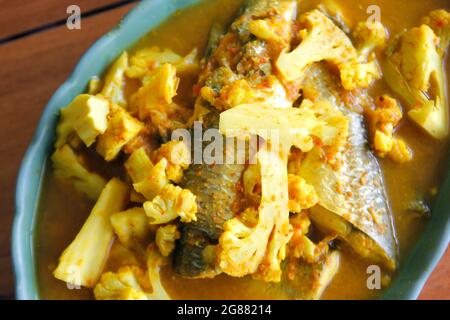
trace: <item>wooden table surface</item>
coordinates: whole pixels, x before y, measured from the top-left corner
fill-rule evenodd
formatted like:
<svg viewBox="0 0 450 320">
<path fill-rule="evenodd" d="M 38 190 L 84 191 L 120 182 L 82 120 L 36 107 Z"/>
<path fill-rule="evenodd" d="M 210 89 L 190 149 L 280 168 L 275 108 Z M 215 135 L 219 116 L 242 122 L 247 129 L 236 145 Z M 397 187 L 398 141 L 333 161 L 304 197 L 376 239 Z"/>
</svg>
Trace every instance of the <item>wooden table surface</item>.
<svg viewBox="0 0 450 320">
<path fill-rule="evenodd" d="M 22 1 L 0 0 L 0 84 L 0 173 L 0 299 L 10 299 L 14 297 L 14 282 L 11 261 L 10 241 L 14 207 L 14 195 L 17 172 L 24 153 L 31 139 L 43 109 L 54 92 L 67 78 L 83 53 L 102 35 L 112 28 L 137 3 L 133 1 L 109 0 L 30 0 Z M 421 299 L 450 299 L 450 251 L 448 250 L 426 285 L 421 295 Z M 72 3 L 79 5 L 82 11 L 81 30 L 67 30 L 65 23 L 67 16 L 66 9 Z"/>
</svg>

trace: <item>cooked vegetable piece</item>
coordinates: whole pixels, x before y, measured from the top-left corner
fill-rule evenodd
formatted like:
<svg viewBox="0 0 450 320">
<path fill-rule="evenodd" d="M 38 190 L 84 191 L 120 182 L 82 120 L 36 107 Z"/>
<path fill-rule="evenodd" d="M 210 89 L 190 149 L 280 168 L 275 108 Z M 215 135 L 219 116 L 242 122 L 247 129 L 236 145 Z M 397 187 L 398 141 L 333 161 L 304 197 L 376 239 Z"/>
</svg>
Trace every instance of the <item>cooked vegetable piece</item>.
<svg viewBox="0 0 450 320">
<path fill-rule="evenodd" d="M 308 300 L 316 300 L 320 298 L 338 271 L 340 264 L 340 254 L 338 251 L 334 251 L 327 255 L 324 261 L 321 261 L 315 264 L 311 264 L 303 263 L 297 260 L 289 261 L 286 273 L 286 277 L 285 286 L 287 291 L 290 292 L 293 297 L 297 299 Z"/>
<path fill-rule="evenodd" d="M 307 152 L 311 150 L 314 145 L 313 136 L 319 138 L 324 145 L 340 147 L 346 141 L 348 128 L 348 122 L 341 112 L 325 101 L 321 101 L 314 105 L 306 99 L 300 108 L 274 108 L 273 106 L 264 104 L 253 104 L 241 105 L 226 111 L 220 115 L 220 129 L 223 134 L 244 137 L 250 134 L 254 134 L 266 139 L 274 139 L 278 138 L 281 143 L 291 143 L 302 151 Z"/>
<path fill-rule="evenodd" d="M 148 290 L 148 281 L 146 273 L 140 268 L 136 266 L 124 267 L 115 272 L 108 272 L 102 275 L 99 283 L 95 286 L 94 295 L 97 300 L 148 300 L 148 297 L 144 290 L 146 286 Z"/>
<path fill-rule="evenodd" d="M 443 64 L 445 56 L 445 52 L 449 42 L 448 34 L 450 29 L 448 11 L 433 12 L 424 21 L 430 23 L 436 30 L 437 34 L 426 24 L 409 30 L 392 39 L 386 52 L 387 57 L 383 64 L 383 71 L 388 84 L 406 103 L 409 108 L 408 116 L 433 137 L 437 139 L 443 139 L 448 135 L 449 127 L 448 103 L 446 95 L 446 79 Z M 436 24 L 436 20 L 441 22 Z"/>
<path fill-rule="evenodd" d="M 147 178 L 154 166 L 152 162 L 146 152 L 145 148 L 142 147 L 137 150 L 133 152 L 124 165 L 129 175 L 134 183 L 140 182 Z"/>
<path fill-rule="evenodd" d="M 302 260 L 302 263 L 314 264 L 324 260 L 329 252 L 329 242 L 334 239 L 334 236 L 328 236 L 317 244 L 314 243 L 307 235 L 310 230 L 311 222 L 306 213 L 300 213 L 290 218 L 290 223 L 293 229 L 293 235 L 288 245 L 288 256 L 291 258 L 297 258 Z"/>
<path fill-rule="evenodd" d="M 193 49 L 186 57 L 182 57 L 169 49 L 161 49 L 157 47 L 152 47 L 139 50 L 130 58 L 130 65 L 126 72 L 127 76 L 134 79 L 143 79 L 148 73 L 164 64 L 168 63 L 176 66 L 177 72 L 179 74 L 196 74 L 199 70 L 199 63 L 197 59 L 198 54 L 197 49 Z"/>
<path fill-rule="evenodd" d="M 341 64 L 339 68 L 343 87 L 347 90 L 354 90 L 358 88 L 368 88 L 373 82 L 373 81 L 381 78 L 382 74 L 375 57 L 374 50 L 382 47 L 385 45 L 387 38 L 387 34 L 383 25 L 378 21 L 362 21 L 357 24 L 352 33 L 357 51 L 357 58 Z"/>
<path fill-rule="evenodd" d="M 169 300 L 170 298 L 164 287 L 161 282 L 160 271 L 163 266 L 167 265 L 168 260 L 161 255 L 156 245 L 152 244 L 148 246 L 146 256 L 147 254 L 147 267 L 148 277 L 152 287 L 152 292 L 149 296 L 149 300 Z"/>
<path fill-rule="evenodd" d="M 147 217 L 143 208 L 137 207 L 124 211 L 115 213 L 111 215 L 110 220 L 115 233 L 123 245 L 131 249 L 141 248 L 150 242 L 152 234 L 152 231 L 149 226 Z"/>
<path fill-rule="evenodd" d="M 122 107 L 126 107 L 127 105 L 124 86 L 125 86 L 125 72 L 127 69 L 129 64 L 128 59 L 128 54 L 129 53 L 125 52 L 116 60 L 108 71 L 104 79 L 104 85 L 102 90 L 101 95 L 110 100 L 112 104 L 118 105 Z"/>
<path fill-rule="evenodd" d="M 365 63 L 361 63 L 356 61 L 346 62 L 340 65 L 340 71 L 341 79 L 343 87 L 347 90 L 354 90 L 358 88 L 368 88 L 373 82 L 373 81 L 381 78 L 381 72 L 379 67 L 375 60 Z"/>
<path fill-rule="evenodd" d="M 144 124 L 131 116 L 126 110 L 119 106 L 115 105 L 111 105 L 111 110 L 108 116 L 108 127 L 104 134 L 100 135 L 97 147 L 97 152 L 103 156 L 107 162 L 115 159 L 125 145 L 138 135 L 140 131 L 144 128 Z"/>
<path fill-rule="evenodd" d="M 139 193 L 143 195 L 147 200 L 151 201 L 163 191 L 165 187 L 171 184 L 167 176 L 166 171 L 168 164 L 167 160 L 164 158 L 154 166 L 153 166 L 151 170 L 147 172 L 147 176 L 142 180 L 138 181 L 133 184 L 134 189 Z"/>
<path fill-rule="evenodd" d="M 61 110 L 61 118 L 56 130 L 57 130 L 57 140 L 55 144 L 55 148 L 59 148 L 66 144 L 69 136 L 74 130 L 77 133 L 80 139 L 84 142 L 87 147 L 91 146 L 99 135 L 105 133 L 107 126 L 107 117 L 110 111 L 108 101 L 100 97 L 94 96 L 87 94 L 81 94 L 74 99 L 67 107 Z"/>
<path fill-rule="evenodd" d="M 183 172 L 188 168 L 191 163 L 191 152 L 185 143 L 181 141 L 172 141 L 162 145 L 157 151 L 155 151 L 153 159 L 156 164 L 163 159 L 166 159 L 168 164 L 166 170 L 167 177 L 174 183 L 180 183 L 183 177 Z"/>
<path fill-rule="evenodd" d="M 143 85 L 134 96 L 134 107 L 138 112 L 140 120 L 144 120 L 151 116 L 151 110 L 164 111 L 165 107 L 173 102 L 173 98 L 176 94 L 179 82 L 179 78 L 176 77 L 176 68 L 174 65 L 166 63 L 153 71 L 146 76 L 143 81 Z"/>
<path fill-rule="evenodd" d="M 394 139 L 394 140 L 392 148 L 388 155 L 390 159 L 398 163 L 405 163 L 411 161 L 413 158 L 413 154 L 411 150 L 403 139 L 398 138 Z"/>
<path fill-rule="evenodd" d="M 121 268 L 116 272 L 108 272 L 102 275 L 101 279 L 94 289 L 94 295 L 97 300 L 167 300 L 169 297 L 162 285 L 159 274 L 161 265 L 162 267 L 167 261 L 158 253 L 155 245 L 151 244 L 147 250 L 147 271 L 138 266 L 129 266 Z"/>
<path fill-rule="evenodd" d="M 316 205 L 319 200 L 317 195 L 313 187 L 307 184 L 305 180 L 299 176 L 293 174 L 289 174 L 288 177 L 289 203 L 289 211 L 295 213 L 299 213 L 304 210 L 309 209 Z"/>
<path fill-rule="evenodd" d="M 197 220 L 196 216 L 197 208 L 195 197 L 190 191 L 170 184 L 163 188 L 160 194 L 151 201 L 144 203 L 144 209 L 147 215 L 150 220 L 150 224 L 164 224 L 172 221 L 180 217 L 182 222 L 187 223 Z"/>
<path fill-rule="evenodd" d="M 145 261 L 145 256 L 140 255 L 143 252 L 137 252 L 122 245 L 120 241 L 114 241 L 109 253 L 108 257 L 107 266 L 114 270 L 119 269 L 123 267 L 130 266 L 138 266 L 142 265 Z"/>
<path fill-rule="evenodd" d="M 373 145 L 373 149 L 378 157 L 385 157 L 386 155 L 393 160 L 400 163 L 409 162 L 412 158 L 412 153 L 406 144 L 402 139 L 394 137 L 394 131 L 400 122 L 403 116 L 402 109 L 396 100 L 384 94 L 375 100 L 375 109 L 366 110 L 366 115 L 368 119 L 370 134 L 372 135 Z"/>
<path fill-rule="evenodd" d="M 79 191 L 87 195 L 90 200 L 97 200 L 106 183 L 105 179 L 99 175 L 88 170 L 81 159 L 69 145 L 64 145 L 55 151 L 51 157 L 55 176 L 66 179 L 72 182 L 75 188 Z"/>
<path fill-rule="evenodd" d="M 437 49 L 438 53 L 441 57 L 444 57 L 447 49 L 450 42 L 450 13 L 443 9 L 437 9 L 439 10 L 434 10 L 430 12 L 428 16 L 426 16 L 422 19 L 422 23 L 428 25 L 434 32 L 439 38 L 439 41 Z"/>
<path fill-rule="evenodd" d="M 61 255 L 58 266 L 54 272 L 54 276 L 58 279 L 73 285 L 93 288 L 99 279 L 108 255 L 114 236 L 113 228 L 110 222 L 111 215 L 124 209 L 126 204 L 129 191 L 127 185 L 115 178 L 106 185 L 92 211 L 82 228 L 74 240 Z"/>
<path fill-rule="evenodd" d="M 368 61 L 376 48 L 382 48 L 386 45 L 387 39 L 387 33 L 385 28 L 381 22 L 377 21 L 362 21 L 357 24 L 352 33 L 352 34 L 360 61 Z"/>
<path fill-rule="evenodd" d="M 156 235 L 155 242 L 162 256 L 167 257 L 172 253 L 175 248 L 175 242 L 180 238 L 180 234 L 176 225 L 170 224 L 171 225 L 162 226 L 157 229 Z"/>
<path fill-rule="evenodd" d="M 248 227 L 238 218 L 234 218 L 224 223 L 224 231 L 220 238 L 218 259 L 221 270 L 226 273 L 235 277 L 258 273 L 257 277 L 267 281 L 279 282 L 281 278 L 281 262 L 285 257 L 286 246 L 292 234 L 289 222 L 288 195 L 287 159 L 277 152 L 271 152 L 267 150 L 260 150 L 257 155 L 261 169 L 261 175 L 262 193 L 260 206 L 258 210 L 251 208 L 246 210 L 253 210 L 253 214 L 257 215 L 259 210 L 258 223 L 255 227 Z M 273 232 L 273 238 L 269 237 Z"/>
<path fill-rule="evenodd" d="M 224 231 L 219 240 L 220 249 L 218 257 L 220 267 L 224 272 L 233 276 L 242 276 L 253 273 L 255 277 L 268 281 L 280 282 L 281 276 L 281 262 L 285 256 L 286 245 L 290 238 L 288 177 L 287 168 L 287 156 L 292 144 L 304 151 L 309 151 L 313 147 L 312 134 L 322 140 L 323 145 L 338 147 L 346 141 L 348 126 L 347 120 L 340 111 L 328 104 L 322 102 L 317 104 L 318 108 L 312 108 L 312 103 L 306 102 L 299 108 L 275 108 L 263 105 L 242 105 L 226 111 L 221 114 L 220 131 L 227 135 L 244 136 L 251 134 L 256 134 L 264 138 L 270 145 L 258 151 L 258 158 L 261 171 L 261 182 L 262 194 L 259 209 L 259 222 L 255 227 L 249 228 L 236 217 L 224 223 Z M 271 129 L 276 129 L 279 135 L 276 141 L 266 132 Z M 293 199 L 296 203 L 295 209 L 302 204 L 296 193 L 292 190 Z M 317 200 L 311 199 L 311 205 L 315 204 Z"/>
<path fill-rule="evenodd" d="M 248 200 L 251 200 L 254 205 L 258 205 L 260 203 L 261 195 L 261 172 L 260 168 L 258 164 L 250 164 L 244 172 L 242 177 L 243 182 L 245 195 Z"/>
<path fill-rule="evenodd" d="M 340 29 L 327 17 L 317 9 L 303 14 L 300 18 L 300 24 L 304 31 L 302 31 L 302 42 L 290 53 L 285 52 L 280 55 L 276 63 L 278 69 L 286 80 L 291 81 L 297 80 L 303 78 L 308 67 L 314 63 L 325 60 L 339 67 L 343 63 L 358 57 L 356 51 L 347 35 Z"/>
</svg>

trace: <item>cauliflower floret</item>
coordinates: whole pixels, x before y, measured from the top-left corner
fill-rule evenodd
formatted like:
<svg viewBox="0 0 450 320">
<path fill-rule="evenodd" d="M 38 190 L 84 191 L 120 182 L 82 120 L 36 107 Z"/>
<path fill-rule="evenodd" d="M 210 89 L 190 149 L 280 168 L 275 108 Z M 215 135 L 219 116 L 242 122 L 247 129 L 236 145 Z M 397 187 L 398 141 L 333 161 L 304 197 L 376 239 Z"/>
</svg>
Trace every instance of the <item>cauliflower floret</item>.
<svg viewBox="0 0 450 320">
<path fill-rule="evenodd" d="M 144 203 L 144 208 L 147 215 L 150 220 L 150 224 L 163 224 L 168 223 L 180 217 L 182 223 L 189 223 L 197 220 L 196 214 L 197 210 L 196 197 L 191 191 L 169 184 L 162 190 L 160 194 L 151 201 Z"/>
<path fill-rule="evenodd" d="M 139 253 L 132 249 L 128 249 L 128 248 L 122 245 L 120 241 L 114 241 L 108 256 L 108 268 L 111 270 L 117 270 L 120 268 L 127 266 L 140 266 L 145 260 L 145 256 L 143 256 Z"/>
<path fill-rule="evenodd" d="M 168 164 L 167 159 L 163 158 L 149 171 L 147 172 L 147 176 L 142 180 L 134 183 L 133 186 L 136 191 L 145 196 L 146 200 L 152 200 L 162 192 L 166 186 L 170 185 L 170 182 L 167 176 L 166 172 Z"/>
<path fill-rule="evenodd" d="M 343 63 L 357 58 L 357 53 L 350 40 L 345 33 L 334 24 L 331 20 L 318 10 L 313 10 L 302 15 L 300 19 L 300 25 L 307 29 L 301 31 L 303 35 L 302 40 L 296 49 L 289 53 L 282 53 L 279 57 L 276 63 L 278 69 L 284 78 L 288 81 L 293 81 L 302 78 L 307 68 L 313 63 L 325 60 L 337 66 Z"/>
<path fill-rule="evenodd" d="M 408 162 L 412 160 L 413 156 L 411 149 L 408 147 L 404 140 L 400 139 L 396 138 L 398 139 L 394 139 L 392 147 L 389 153 L 388 154 L 389 158 L 398 163 L 404 163 Z"/>
<path fill-rule="evenodd" d="M 143 147 L 131 153 L 131 156 L 127 160 L 124 165 L 129 175 L 134 183 L 137 183 L 142 181 L 148 177 L 150 173 L 154 166 L 147 153 L 144 147 Z"/>
<path fill-rule="evenodd" d="M 95 286 L 94 293 L 96 300 L 149 300 L 147 295 L 142 287 L 141 282 L 143 283 L 147 282 L 146 275 L 142 269 L 136 266 L 124 267 L 119 269 L 117 273 L 109 272 L 103 274 L 98 284 Z"/>
<path fill-rule="evenodd" d="M 388 96 L 384 95 L 375 100 L 376 110 L 368 110 L 367 113 L 370 131 L 373 136 L 373 148 L 376 154 L 380 157 L 384 157 L 388 154 L 392 160 L 402 163 L 406 162 L 412 159 L 412 154 L 404 141 L 394 137 L 394 130 L 402 118 L 402 110 L 396 100 Z"/>
<path fill-rule="evenodd" d="M 386 45 L 387 37 L 387 33 L 385 28 L 381 22 L 375 21 L 371 23 L 366 21 L 362 21 L 357 24 L 352 33 L 352 34 L 360 60 L 367 61 L 372 53 L 375 49 L 384 47 Z"/>
<path fill-rule="evenodd" d="M 140 131 L 144 128 L 144 124 L 131 116 L 126 110 L 119 106 L 115 105 L 111 105 L 111 110 L 108 116 L 108 127 L 105 133 L 100 136 L 97 146 L 97 152 L 103 156 L 106 161 L 111 161 L 116 158 L 124 146 L 138 135 Z"/>
<path fill-rule="evenodd" d="M 245 79 L 239 79 L 226 85 L 221 89 L 220 94 L 221 101 L 222 106 L 220 106 L 216 103 L 211 103 L 215 106 L 218 107 L 222 110 L 228 109 L 244 103 L 249 103 L 255 100 L 255 92 L 249 84 Z M 209 88 L 208 86 L 204 88 Z"/>
<path fill-rule="evenodd" d="M 224 231 L 219 240 L 219 248 L 218 257 L 219 265 L 222 271 L 234 277 L 240 277 L 250 274 L 266 281 L 280 282 L 281 276 L 281 262 L 285 257 L 286 245 L 291 236 L 291 228 L 289 222 L 287 179 L 287 159 L 280 158 L 279 152 L 270 152 L 264 148 L 257 153 L 261 169 L 262 196 L 259 209 L 249 208 L 242 215 L 247 216 L 258 216 L 256 225 L 248 227 L 238 216 L 224 223 Z"/>
<path fill-rule="evenodd" d="M 401 108 L 397 101 L 391 97 L 387 95 L 379 96 L 375 101 L 376 110 L 368 110 L 367 113 L 369 124 L 370 129 L 373 133 L 378 130 L 392 136 L 394 129 L 399 123 L 403 117 L 403 113 Z"/>
<path fill-rule="evenodd" d="M 378 156 L 383 158 L 388 153 L 392 150 L 394 139 L 392 136 L 385 133 L 383 131 L 377 130 L 375 133 L 373 140 L 373 147 L 375 151 Z"/>
<path fill-rule="evenodd" d="M 290 217 L 290 223 L 293 228 L 293 236 L 291 240 L 296 236 L 300 235 L 304 235 L 308 233 L 310 229 L 311 223 L 311 222 L 307 213 L 305 212 L 301 212 Z"/>
<path fill-rule="evenodd" d="M 55 151 L 51 157 L 55 176 L 70 180 L 77 190 L 87 195 L 90 200 L 97 200 L 101 192 L 106 184 L 106 180 L 98 174 L 89 171 L 82 162 L 81 158 L 77 156 L 70 146 L 65 145 Z"/>
<path fill-rule="evenodd" d="M 217 109 L 220 110 L 227 110 L 241 104 L 247 104 L 261 102 L 275 105 L 280 108 L 283 107 L 288 108 L 292 106 L 292 99 L 288 95 L 284 86 L 276 76 L 272 75 L 269 75 L 250 82 L 244 79 L 231 80 L 222 86 L 222 87 L 219 93 L 210 86 L 206 85 L 200 89 L 200 96 L 206 101 Z M 201 107 L 200 102 L 196 106 Z"/>
<path fill-rule="evenodd" d="M 277 138 L 271 136 L 275 130 L 279 137 L 279 141 L 287 145 L 290 143 L 306 153 L 314 147 L 314 141 L 313 136 L 321 141 L 322 145 L 338 148 L 347 142 L 348 132 L 348 120 L 339 110 L 326 101 L 318 101 L 314 104 L 310 101 L 305 99 L 299 108 L 275 108 L 271 105 L 267 105 L 263 103 L 246 104 L 237 106 L 220 114 L 220 129 L 222 134 L 243 137 L 254 134 L 266 139 Z"/>
<path fill-rule="evenodd" d="M 160 149 L 154 152 L 154 160 L 158 164 L 154 165 L 147 154 L 144 147 L 133 152 L 125 164 L 127 171 L 134 183 L 135 190 L 145 196 L 148 200 L 152 200 L 163 191 L 166 186 L 170 184 L 170 180 L 176 183 L 180 182 L 183 176 L 183 171 L 188 168 L 190 161 L 190 151 L 182 141 L 172 141 L 161 146 Z"/>
<path fill-rule="evenodd" d="M 165 107 L 173 102 L 173 98 L 176 94 L 180 79 L 176 77 L 176 66 L 167 63 L 148 74 L 143 80 L 143 85 L 133 97 L 131 109 L 137 111 L 141 120 L 149 119 L 150 115 L 150 111 L 155 109 L 158 110 L 163 111 Z"/>
<path fill-rule="evenodd" d="M 136 248 L 149 243 L 151 239 L 151 235 L 152 231 L 149 227 L 147 217 L 143 208 L 136 207 L 122 212 L 114 213 L 110 218 L 111 224 L 117 237 L 124 246 L 131 249 Z"/>
<path fill-rule="evenodd" d="M 422 23 L 428 25 L 434 32 L 439 38 L 439 41 L 437 49 L 440 56 L 444 57 L 445 54 L 450 41 L 450 14 L 448 11 L 441 9 L 435 10 L 430 12 L 428 16 L 427 16 L 422 19 Z"/>
<path fill-rule="evenodd" d="M 167 257 L 172 253 L 175 248 L 175 244 L 176 240 L 180 239 L 181 235 L 176 225 L 165 225 L 167 226 L 162 226 L 157 229 L 156 235 L 155 242 L 162 256 Z"/>
<path fill-rule="evenodd" d="M 190 120 L 193 114 L 193 110 L 189 108 L 176 103 L 172 103 L 160 109 L 153 109 L 149 111 L 149 115 L 151 120 L 151 125 L 156 128 L 160 136 L 166 139 L 170 139 L 170 132 L 181 128 L 185 128 L 189 127 L 186 125 Z"/>
<path fill-rule="evenodd" d="M 437 139 L 442 139 L 446 137 L 449 131 L 448 106 L 446 95 L 446 79 L 444 71 L 444 57 L 448 44 L 450 27 L 448 23 L 449 12 L 439 10 L 431 13 L 424 21 L 430 23 L 432 27 L 436 29 L 437 35 L 428 25 L 424 24 L 419 27 L 413 28 L 395 37 L 390 42 L 386 52 L 387 57 L 383 64 L 383 73 L 388 84 L 406 103 L 409 108 L 408 116 L 433 137 Z"/>
<path fill-rule="evenodd" d="M 311 241 L 306 235 L 303 235 L 291 240 L 290 244 L 292 252 L 292 256 L 296 258 L 301 258 L 308 263 L 312 264 L 320 262 L 327 255 L 329 250 L 328 239 L 317 244 Z"/>
<path fill-rule="evenodd" d="M 277 3 L 280 11 L 284 14 L 271 14 L 259 16 L 255 15 L 248 23 L 248 31 L 259 39 L 264 40 L 277 52 L 288 45 L 292 37 L 292 20 L 295 18 L 297 5 L 294 1 L 284 1 Z"/>
<path fill-rule="evenodd" d="M 75 286 L 82 286 L 90 288 L 94 287 L 100 277 L 108 255 L 114 236 L 113 228 L 110 222 L 111 215 L 124 209 L 126 205 L 129 192 L 128 186 L 119 180 L 114 178 L 106 185 L 92 211 L 82 228 L 74 240 L 64 251 L 61 256 L 57 267 L 53 274 L 58 279 Z"/>
<path fill-rule="evenodd" d="M 94 290 L 94 295 L 97 300 L 167 300 L 170 298 L 162 285 L 160 277 L 160 271 L 161 267 L 167 264 L 167 260 L 161 256 L 155 244 L 148 245 L 146 254 L 147 262 L 147 271 L 138 266 L 128 266 L 120 268 L 117 272 L 108 272 L 102 275 L 101 279 L 96 286 Z"/>
<path fill-rule="evenodd" d="M 185 143 L 181 141 L 172 141 L 162 145 L 155 153 L 153 159 L 155 163 L 156 163 L 165 158 L 168 163 L 166 170 L 167 177 L 175 183 L 180 183 L 183 176 L 183 171 L 189 168 L 191 161 L 191 152 Z"/>
<path fill-rule="evenodd" d="M 265 139 L 266 144 L 257 152 L 261 177 L 261 199 L 258 210 L 251 208 L 247 209 L 244 213 L 224 223 L 224 231 L 219 239 L 218 256 L 218 264 L 222 271 L 232 276 L 239 277 L 251 274 L 256 278 L 266 281 L 279 282 L 281 278 L 281 263 L 286 255 L 286 246 L 292 234 L 292 229 L 289 222 L 288 155 L 293 144 L 303 151 L 310 151 L 314 144 L 312 136 L 316 137 L 321 140 L 324 145 L 338 147 L 345 143 L 348 135 L 348 121 L 338 110 L 328 103 L 322 102 L 313 105 L 310 101 L 299 108 L 276 108 L 262 104 L 241 105 L 221 113 L 219 130 L 227 136 L 244 137 L 254 133 Z M 276 129 L 278 134 L 275 138 L 269 134 L 270 129 Z M 241 216 L 256 218 L 242 220 Z M 247 225 L 248 220 L 258 222 Z"/>
<path fill-rule="evenodd" d="M 309 209 L 317 204 L 319 200 L 317 195 L 314 189 L 311 185 L 307 184 L 305 180 L 299 176 L 293 174 L 289 174 L 288 177 L 289 203 L 289 211 L 295 213 L 299 213 L 303 210 Z"/>
<path fill-rule="evenodd" d="M 340 74 L 343 87 L 347 90 L 354 90 L 358 88 L 368 88 L 374 80 L 380 79 L 382 75 L 379 67 L 373 53 L 374 50 L 385 45 L 387 37 L 386 31 L 383 25 L 379 22 L 376 21 L 370 24 L 367 22 L 359 22 L 353 32 L 353 36 L 356 46 L 358 57 L 349 61 L 344 63 L 339 66 Z"/>
<path fill-rule="evenodd" d="M 127 107 L 127 102 L 125 96 L 124 90 L 125 80 L 125 72 L 129 65 L 127 52 L 123 52 L 121 56 L 116 60 L 107 73 L 104 79 L 104 86 L 100 94 L 111 101 L 114 104 L 118 105 L 122 107 Z"/>
<path fill-rule="evenodd" d="M 289 257 L 300 258 L 311 264 L 316 263 L 323 259 L 328 252 L 328 238 L 316 245 L 306 236 L 309 231 L 311 224 L 311 222 L 307 214 L 302 212 L 290 218 L 290 223 L 293 229 L 293 235 L 289 243 Z"/>
<path fill-rule="evenodd" d="M 373 81 L 381 78 L 381 72 L 377 62 L 373 60 L 367 63 L 360 63 L 356 61 L 347 62 L 340 65 L 340 73 L 342 84 L 345 90 L 349 91 L 354 90 L 358 88 L 368 88 Z"/>
<path fill-rule="evenodd" d="M 317 263 L 311 264 L 300 261 L 296 259 L 291 259 L 288 263 L 286 275 L 286 285 L 294 292 L 297 299 L 306 300 L 318 300 L 322 295 L 340 269 L 340 252 L 336 250 L 331 252 L 324 257 Z"/>
<path fill-rule="evenodd" d="M 258 164 L 251 164 L 246 169 L 243 174 L 243 182 L 244 190 L 246 198 L 252 201 L 256 205 L 260 203 L 261 193 L 261 177 L 260 168 Z"/>
<path fill-rule="evenodd" d="M 170 298 L 163 285 L 162 284 L 160 276 L 160 270 L 163 266 L 168 264 L 168 259 L 162 256 L 159 251 L 155 243 L 153 243 L 148 246 L 146 254 L 147 256 L 147 264 L 148 278 L 152 288 L 152 293 L 149 297 L 149 299 L 156 300 L 169 300 Z"/>
<path fill-rule="evenodd" d="M 139 50 L 130 58 L 130 66 L 126 72 L 127 76 L 133 79 L 143 79 L 149 71 L 151 71 L 159 67 L 164 64 L 169 63 L 177 66 L 177 74 L 193 74 L 197 73 L 200 67 L 197 57 L 198 55 L 197 48 L 192 51 L 184 58 L 169 49 L 161 49 L 157 47 L 152 47 Z"/>
<path fill-rule="evenodd" d="M 284 39 L 276 33 L 276 24 L 271 21 L 259 19 L 260 20 L 251 20 L 248 25 L 249 31 L 258 38 L 269 42 L 280 43 L 284 43 Z"/>
<path fill-rule="evenodd" d="M 57 132 L 57 140 L 55 144 L 55 148 L 59 148 L 66 144 L 69 136 L 74 131 L 77 133 L 80 139 L 89 147 L 94 143 L 98 135 L 105 133 L 107 129 L 107 117 L 110 110 L 108 101 L 100 97 L 94 96 L 87 94 L 81 94 L 74 99 L 67 107 L 61 110 L 61 118 L 56 130 Z"/>
</svg>

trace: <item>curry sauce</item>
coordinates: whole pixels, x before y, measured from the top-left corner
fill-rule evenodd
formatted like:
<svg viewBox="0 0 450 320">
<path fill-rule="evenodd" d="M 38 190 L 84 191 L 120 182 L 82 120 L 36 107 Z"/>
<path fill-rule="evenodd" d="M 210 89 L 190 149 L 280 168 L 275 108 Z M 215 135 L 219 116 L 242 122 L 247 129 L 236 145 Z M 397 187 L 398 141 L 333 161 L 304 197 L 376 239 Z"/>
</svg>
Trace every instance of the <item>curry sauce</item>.
<svg viewBox="0 0 450 320">
<path fill-rule="evenodd" d="M 433 199 L 441 183 L 443 169 L 447 158 L 448 140 L 444 142 L 432 139 L 405 117 L 396 132 L 412 149 L 414 156 L 410 163 L 398 164 L 388 160 L 380 160 L 398 238 L 401 263 L 415 244 L 427 222 L 428 217 L 413 212 L 410 208 L 411 203 L 419 199 Z M 90 290 L 70 288 L 63 282 L 56 280 L 52 274 L 61 253 L 81 228 L 93 205 L 69 185 L 57 180 L 49 168 L 45 180 L 38 213 L 35 241 L 35 250 L 39 291 L 42 299 L 92 299 Z M 187 54 L 195 47 L 204 52 L 213 21 L 226 27 L 233 21 L 243 2 L 242 0 L 210 0 L 176 13 L 161 25 L 140 40 L 130 52 L 143 48 L 153 46 L 168 48 L 181 55 Z M 163 284 L 171 297 L 175 299 L 289 299 L 288 295 L 278 286 L 261 281 L 253 280 L 249 277 L 237 278 L 221 275 L 213 279 L 191 280 L 182 278 L 174 273 L 171 266 L 166 266 L 162 271 Z M 367 268 L 371 263 L 343 249 L 339 271 L 323 295 L 322 299 L 365 299 L 378 297 L 382 291 L 370 291 L 367 287 Z M 405 28 L 416 26 L 422 17 L 431 10 L 439 8 L 450 9 L 446 0 L 432 1 L 398 1 L 376 0 L 380 9 L 382 23 L 388 28 L 391 34 L 395 34 Z M 373 4 L 371 0 L 350 1 L 336 0 L 342 9 L 347 24 L 352 27 L 359 21 L 368 19 L 367 8 Z M 182 79 L 177 99 L 188 104 L 193 104 L 192 87 L 197 79 L 187 77 Z M 383 81 L 378 81 L 370 90 L 372 96 L 392 93 Z M 312 9 L 322 2 L 314 0 L 300 1 L 299 8 L 302 13 Z M 105 268 L 113 270 L 120 263 L 112 256 Z M 117 175 L 114 164 L 104 170 L 106 176 Z M 92 166 L 99 166 L 100 161 L 93 161 Z M 450 68 L 447 63 L 447 74 L 450 74 Z"/>
</svg>

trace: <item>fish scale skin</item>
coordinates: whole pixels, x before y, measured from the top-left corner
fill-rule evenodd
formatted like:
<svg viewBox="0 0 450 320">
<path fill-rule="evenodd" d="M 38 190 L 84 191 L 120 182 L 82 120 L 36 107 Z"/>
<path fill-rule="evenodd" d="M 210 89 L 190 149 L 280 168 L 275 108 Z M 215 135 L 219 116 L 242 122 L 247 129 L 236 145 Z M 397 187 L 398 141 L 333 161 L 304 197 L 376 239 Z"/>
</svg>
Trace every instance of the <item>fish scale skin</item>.
<svg viewBox="0 0 450 320">
<path fill-rule="evenodd" d="M 181 226 L 181 238 L 177 242 L 174 259 L 174 269 L 176 273 L 189 278 L 201 277 L 208 267 L 203 258 L 202 253 L 205 247 L 211 244 L 216 245 L 222 231 L 223 223 L 233 217 L 232 207 L 236 200 L 237 194 L 236 186 L 240 179 L 246 165 L 234 164 L 214 165 L 198 164 L 190 167 L 185 173 L 181 186 L 192 191 L 196 195 L 198 208 L 197 221 Z M 283 19 L 294 20 L 296 11 L 296 0 L 249 0 L 240 17 L 234 21 L 229 30 L 227 35 L 236 36 L 241 49 L 238 55 L 231 58 L 231 62 L 225 59 L 214 60 L 215 49 L 220 46 L 220 42 L 213 50 L 207 50 L 210 57 L 203 70 L 199 81 L 200 85 L 207 84 L 217 92 L 225 85 L 235 80 L 236 77 L 250 81 L 272 74 L 271 60 L 262 65 L 244 63 L 260 56 L 270 56 L 269 49 L 265 42 L 254 38 L 248 30 L 248 21 L 276 14 Z M 204 128 L 217 128 L 219 116 L 218 111 L 213 111 L 213 118 L 210 124 L 204 124 Z M 224 69 L 232 71 L 233 76 L 226 78 L 222 76 Z"/>
</svg>

